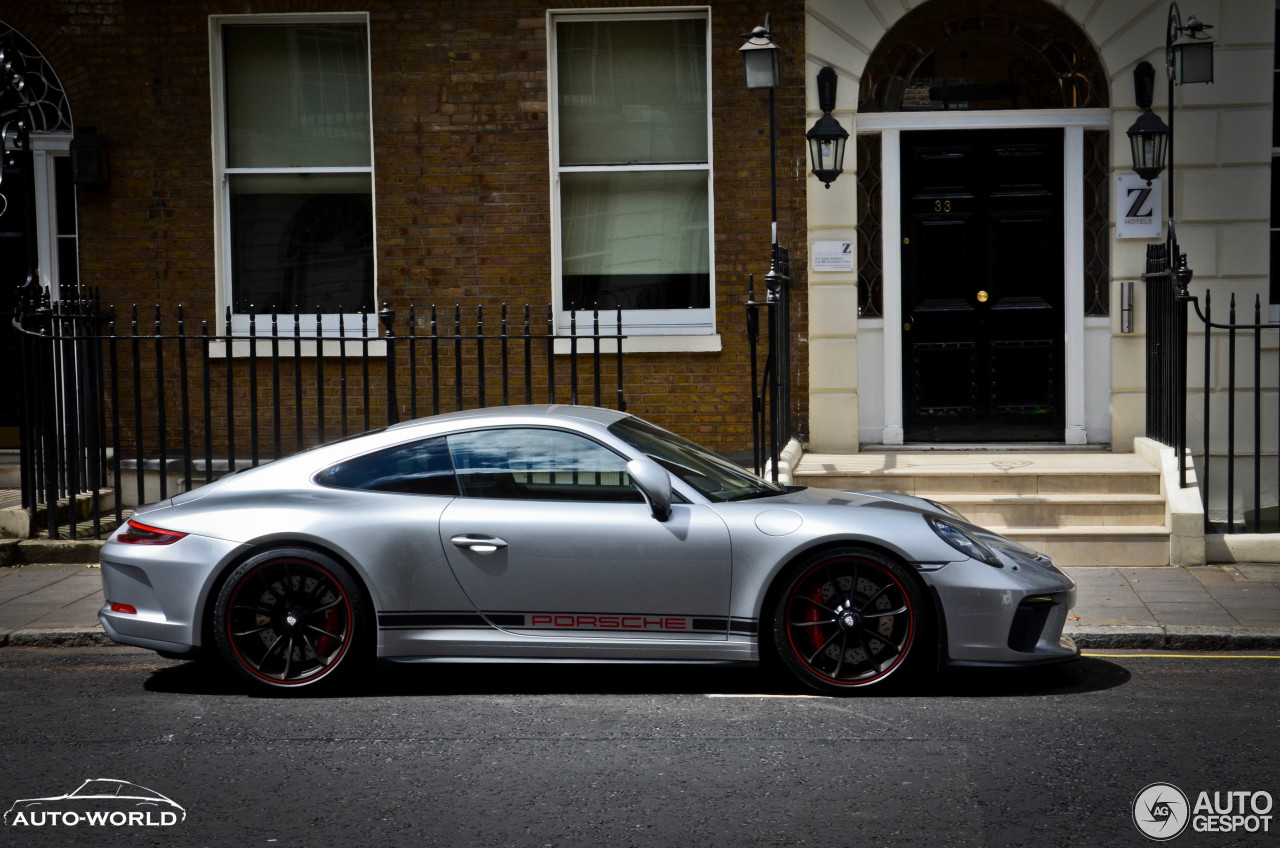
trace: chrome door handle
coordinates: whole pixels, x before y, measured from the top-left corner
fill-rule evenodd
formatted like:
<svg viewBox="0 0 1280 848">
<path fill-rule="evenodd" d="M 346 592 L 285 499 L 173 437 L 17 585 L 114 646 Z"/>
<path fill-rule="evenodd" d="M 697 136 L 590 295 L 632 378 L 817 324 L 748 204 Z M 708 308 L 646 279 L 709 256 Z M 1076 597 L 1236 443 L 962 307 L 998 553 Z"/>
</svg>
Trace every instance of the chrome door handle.
<svg viewBox="0 0 1280 848">
<path fill-rule="evenodd" d="M 451 542 L 458 548 L 468 550 L 474 553 L 486 555 L 492 554 L 507 547 L 507 543 L 498 537 L 464 534 L 451 537 Z"/>
</svg>

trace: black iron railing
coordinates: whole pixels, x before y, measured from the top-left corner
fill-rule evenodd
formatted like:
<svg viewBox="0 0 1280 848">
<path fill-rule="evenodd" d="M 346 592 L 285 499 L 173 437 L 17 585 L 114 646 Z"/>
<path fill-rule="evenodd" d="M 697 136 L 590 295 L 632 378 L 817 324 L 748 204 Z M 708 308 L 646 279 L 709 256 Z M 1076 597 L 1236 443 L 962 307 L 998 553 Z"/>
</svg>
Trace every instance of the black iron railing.
<svg viewBox="0 0 1280 848">
<path fill-rule="evenodd" d="M 517 403 L 591 403 L 624 409 L 621 313 L 591 312 L 591 325 L 582 327 L 571 310 L 570 336 L 557 336 L 553 310 L 518 309 L 384 307 L 377 315 L 360 315 L 356 325 L 339 316 L 268 314 L 249 315 L 247 327 L 234 327 L 229 311 L 221 327 L 191 320 L 180 305 L 175 310 L 133 308 L 123 317 L 84 290 L 75 297 L 23 307 L 13 321 L 20 337 L 22 409 L 21 434 L 22 505 L 31 515 L 33 529 L 53 535 L 102 534 L 104 513 L 121 521 L 125 501 L 158 500 L 212 480 L 229 470 L 253 466 L 341 437 L 428 414 Z M 109 494 L 115 505 L 102 507 Z"/>
<path fill-rule="evenodd" d="M 1185 254 L 1181 256 L 1179 268 L 1185 273 L 1185 280 L 1179 283 L 1177 271 L 1172 265 L 1177 249 L 1175 240 L 1161 244 L 1152 244 L 1147 247 L 1146 268 L 1146 328 L 1147 380 L 1146 436 L 1174 448 L 1178 457 L 1184 457 L 1186 450 L 1187 334 L 1187 305 L 1191 297 L 1185 293 L 1185 284 L 1190 282 L 1190 272 L 1186 270 Z M 1185 463 L 1179 463 L 1182 470 L 1181 486 L 1186 487 Z"/>
<path fill-rule="evenodd" d="M 1202 459 L 1198 481 L 1205 503 L 1205 532 L 1278 532 L 1277 498 L 1280 493 L 1280 391 L 1263 388 L 1264 374 L 1280 374 L 1280 324 L 1263 320 L 1263 303 L 1255 296 L 1252 324 L 1238 321 L 1236 299 L 1231 295 L 1226 323 L 1213 322 L 1211 294 L 1206 291 L 1203 312 L 1197 300 L 1192 299 L 1197 315 L 1204 325 L 1203 363 L 1206 382 L 1203 403 Z M 1209 377 L 1224 366 L 1220 359 L 1225 359 L 1226 385 L 1211 386 Z M 1243 346 L 1248 359 L 1241 369 L 1238 364 L 1241 336 L 1247 338 Z M 1225 474 L 1225 487 L 1219 492 L 1213 488 L 1219 473 Z M 1268 428 L 1274 435 L 1270 441 L 1263 436 Z M 1267 345 L 1263 334 L 1274 333 Z M 1214 406 L 1226 407 L 1215 414 Z M 1220 352 L 1215 363 L 1214 347 Z M 1237 514 L 1237 493 L 1241 508 Z M 1269 402 L 1263 396 L 1272 395 Z"/>
<path fill-rule="evenodd" d="M 755 300 L 753 276 L 746 306 L 747 331 L 752 392 L 753 463 L 756 474 L 763 474 L 767 459 L 772 481 L 779 482 L 779 458 L 781 450 L 792 437 L 789 329 L 789 261 L 787 249 L 775 245 L 771 269 L 766 278 L 766 297 L 764 301 Z M 767 352 L 762 370 L 759 363 L 760 312 L 765 312 Z"/>
<path fill-rule="evenodd" d="M 1203 390 L 1197 482 L 1204 507 L 1205 532 L 1277 532 L 1280 522 L 1280 390 L 1264 388 L 1264 375 L 1280 374 L 1280 324 L 1264 321 L 1262 299 L 1255 297 L 1252 323 L 1239 322 L 1234 294 L 1231 299 L 1226 323 L 1212 321 L 1211 292 L 1205 292 L 1203 311 L 1198 299 L 1186 291 L 1192 274 L 1174 241 L 1172 252 L 1165 243 L 1147 246 L 1147 436 L 1175 448 L 1183 487 L 1187 486 L 1188 416 L 1188 313 L 1192 307 L 1203 326 Z M 1251 372 L 1240 378 L 1241 335 L 1251 360 Z M 1266 334 L 1276 331 L 1268 345 Z"/>
</svg>

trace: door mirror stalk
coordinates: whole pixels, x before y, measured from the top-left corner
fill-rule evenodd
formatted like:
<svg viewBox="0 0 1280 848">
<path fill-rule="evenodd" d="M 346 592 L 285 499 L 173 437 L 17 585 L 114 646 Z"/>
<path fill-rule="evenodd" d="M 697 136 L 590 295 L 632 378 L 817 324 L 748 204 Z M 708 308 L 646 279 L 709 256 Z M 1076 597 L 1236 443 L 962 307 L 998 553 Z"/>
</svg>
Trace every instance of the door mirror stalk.
<svg viewBox="0 0 1280 848">
<path fill-rule="evenodd" d="M 644 497 L 655 519 L 664 523 L 670 518 L 672 493 L 670 476 L 668 472 L 653 460 L 645 458 L 628 461 L 626 468 L 631 479 Z"/>
</svg>

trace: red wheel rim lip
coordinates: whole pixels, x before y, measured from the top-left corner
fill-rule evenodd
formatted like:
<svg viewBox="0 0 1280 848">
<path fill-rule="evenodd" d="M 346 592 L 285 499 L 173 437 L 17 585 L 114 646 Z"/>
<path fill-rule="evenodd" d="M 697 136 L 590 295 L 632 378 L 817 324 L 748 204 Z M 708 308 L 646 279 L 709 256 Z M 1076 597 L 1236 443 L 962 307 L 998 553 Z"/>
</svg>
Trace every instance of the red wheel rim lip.
<svg viewBox="0 0 1280 848">
<path fill-rule="evenodd" d="M 913 643 L 915 632 L 913 605 L 904 585 L 897 577 L 874 561 L 857 557 L 840 557 L 839 559 L 816 564 L 794 583 L 796 588 L 789 595 L 786 610 L 786 634 L 793 655 L 809 672 L 829 684 L 846 688 L 856 688 L 869 685 L 885 677 L 899 666 Z M 833 564 L 846 561 L 854 561 L 873 568 L 896 588 L 905 606 L 907 632 L 902 645 L 891 665 L 872 676 L 851 681 L 836 679 L 824 673 L 805 660 L 795 641 L 794 629 L 791 625 L 791 611 L 799 590 L 818 570 L 826 568 Z"/>
<path fill-rule="evenodd" d="M 277 686 L 298 686 L 313 682 L 325 676 L 335 668 L 349 647 L 352 616 L 350 601 L 345 591 L 329 570 L 311 561 L 288 557 L 282 557 L 263 562 L 241 578 L 229 600 L 226 621 L 226 635 L 240 667 L 267 683 Z M 250 577 L 264 569 L 282 563 L 295 564 L 318 571 L 327 579 L 341 598 L 341 607 L 344 611 L 347 623 L 347 635 L 343 640 L 340 649 L 331 661 L 316 672 L 308 676 L 292 680 L 285 680 L 266 675 L 254 668 L 241 653 L 237 640 L 232 631 L 232 623 L 230 611 Z"/>
</svg>

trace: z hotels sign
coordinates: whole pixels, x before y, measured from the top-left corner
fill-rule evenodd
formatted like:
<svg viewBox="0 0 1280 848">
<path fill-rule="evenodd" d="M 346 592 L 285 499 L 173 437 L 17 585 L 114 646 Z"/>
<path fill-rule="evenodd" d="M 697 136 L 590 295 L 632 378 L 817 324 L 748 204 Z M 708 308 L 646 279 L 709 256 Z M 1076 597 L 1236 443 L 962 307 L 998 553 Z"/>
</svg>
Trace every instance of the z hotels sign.
<svg viewBox="0 0 1280 848">
<path fill-rule="evenodd" d="M 1117 175 L 1116 209 L 1117 215 L 1117 238 L 1158 239 L 1163 235 L 1161 214 L 1162 200 L 1162 178 L 1157 178 L 1148 185 L 1146 180 L 1134 174 Z"/>
</svg>

